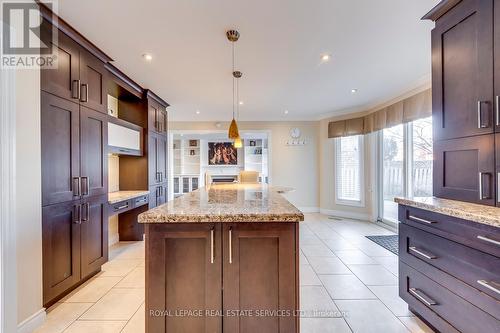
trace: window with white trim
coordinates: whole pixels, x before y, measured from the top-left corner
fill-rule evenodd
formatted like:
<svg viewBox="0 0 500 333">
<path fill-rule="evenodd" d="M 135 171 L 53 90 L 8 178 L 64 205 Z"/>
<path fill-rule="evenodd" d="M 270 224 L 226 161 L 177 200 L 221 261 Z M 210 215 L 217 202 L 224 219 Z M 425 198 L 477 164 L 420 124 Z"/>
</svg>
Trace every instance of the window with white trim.
<svg viewBox="0 0 500 333">
<path fill-rule="evenodd" d="M 342 137 L 335 139 L 335 199 L 337 204 L 360 206 L 364 206 L 364 189 L 363 172 L 364 158 L 363 135 Z"/>
</svg>

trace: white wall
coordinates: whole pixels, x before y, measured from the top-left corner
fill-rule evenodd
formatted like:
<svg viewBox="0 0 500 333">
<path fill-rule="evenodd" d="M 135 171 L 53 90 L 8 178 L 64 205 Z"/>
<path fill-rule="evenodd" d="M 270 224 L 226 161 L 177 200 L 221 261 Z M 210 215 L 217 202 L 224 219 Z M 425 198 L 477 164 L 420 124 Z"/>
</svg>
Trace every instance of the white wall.
<svg viewBox="0 0 500 333">
<path fill-rule="evenodd" d="M 296 191 L 287 194 L 287 198 L 295 205 L 300 208 L 310 210 L 318 209 L 319 205 L 319 169 L 318 165 L 319 123 L 316 121 L 312 122 L 303 121 L 299 122 L 238 122 L 239 130 L 246 131 L 268 131 L 270 135 L 269 158 L 270 180 L 272 185 L 287 186 L 294 187 Z M 215 126 L 215 122 L 171 122 L 168 129 L 191 131 L 189 130 L 206 131 L 211 130 L 216 131 L 221 130 Z M 287 146 L 286 141 L 290 139 L 289 130 L 295 127 L 301 128 L 302 138 L 308 142 L 305 146 Z M 229 128 L 229 123 L 222 123 L 221 129 Z"/>
<path fill-rule="evenodd" d="M 17 260 L 17 290 L 18 300 L 17 309 L 18 313 L 17 320 L 19 324 L 42 311 L 42 246 L 41 223 L 41 154 L 40 131 L 40 75 L 39 70 L 17 70 L 16 75 L 16 190 Z"/>
</svg>

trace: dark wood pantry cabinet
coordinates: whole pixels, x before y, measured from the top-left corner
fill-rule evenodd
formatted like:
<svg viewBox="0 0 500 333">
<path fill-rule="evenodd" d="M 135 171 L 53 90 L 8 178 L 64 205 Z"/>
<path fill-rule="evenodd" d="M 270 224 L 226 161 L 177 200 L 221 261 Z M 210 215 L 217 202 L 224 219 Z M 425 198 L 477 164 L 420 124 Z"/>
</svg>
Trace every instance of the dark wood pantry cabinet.
<svg viewBox="0 0 500 333">
<path fill-rule="evenodd" d="M 489 205 L 498 204 L 499 190 L 494 154 L 495 146 L 500 144 L 495 138 L 494 132 L 499 130 L 500 115 L 499 111 L 500 81 L 500 10 L 493 0 L 447 0 L 442 2 L 423 18 L 434 20 L 436 25 L 432 32 L 432 87 L 433 109 L 434 159 L 434 196 Z"/>
<path fill-rule="evenodd" d="M 42 163 L 42 203 L 43 305 L 48 307 L 99 271 L 108 258 L 108 210 L 118 215 L 120 235 L 120 240 L 143 240 L 143 226 L 137 223 L 137 215 L 149 207 L 164 204 L 168 198 L 168 103 L 150 90 L 144 89 L 112 64 L 112 59 L 42 3 L 38 2 L 42 16 L 41 37 L 46 44 L 51 44 L 57 59 L 57 65 L 54 69 L 41 69 L 41 141 Z M 108 202 L 108 131 L 108 122 L 129 125 L 139 132 L 141 148 L 134 154 L 124 155 L 114 149 L 113 153 L 120 154 L 119 190 L 145 191 L 150 189 L 150 194 L 145 193 L 141 198 L 137 198 L 125 209 L 118 209 Z M 116 113 L 108 114 L 108 97 L 117 102 Z M 51 38 L 54 28 L 58 38 Z"/>
</svg>

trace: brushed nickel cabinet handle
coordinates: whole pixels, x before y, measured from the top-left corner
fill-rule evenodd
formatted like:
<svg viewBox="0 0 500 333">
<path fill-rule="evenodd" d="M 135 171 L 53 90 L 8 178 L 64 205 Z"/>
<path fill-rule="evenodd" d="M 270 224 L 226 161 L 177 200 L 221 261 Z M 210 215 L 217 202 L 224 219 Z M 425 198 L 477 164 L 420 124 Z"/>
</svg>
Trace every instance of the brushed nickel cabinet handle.
<svg viewBox="0 0 500 333">
<path fill-rule="evenodd" d="M 479 235 L 478 234 L 477 238 L 486 242 L 496 245 L 500 246 L 500 241 L 494 240 L 485 236 Z"/>
<path fill-rule="evenodd" d="M 426 305 L 430 307 L 431 306 L 438 304 L 421 292 L 419 294 L 419 290 L 415 288 L 409 288 L 409 292 L 419 300 Z"/>
<path fill-rule="evenodd" d="M 73 177 L 73 196 L 81 196 L 81 178 L 79 177 Z"/>
<path fill-rule="evenodd" d="M 480 280 L 478 280 L 477 283 L 484 287 L 485 287 L 493 291 L 498 294 L 500 294 L 500 284 L 492 281 Z"/>
<path fill-rule="evenodd" d="M 477 115 L 478 127 L 479 129 L 483 128 L 482 124 L 481 107 L 482 103 L 483 102 L 479 101 L 477 103 Z"/>
<path fill-rule="evenodd" d="M 430 260 L 435 259 L 438 257 L 432 254 L 429 254 L 415 247 L 409 247 L 409 249 L 410 251 L 415 253 L 425 258 Z"/>
<path fill-rule="evenodd" d="M 496 121 L 496 126 L 500 126 L 500 97 L 498 94 L 495 98 L 496 106 L 495 104 Z"/>
<path fill-rule="evenodd" d="M 130 207 L 129 206 L 127 202 L 126 204 L 116 207 L 114 207 L 115 212 L 116 211 Z"/>
<path fill-rule="evenodd" d="M 483 192 L 482 179 L 483 173 L 481 172 L 478 173 L 479 179 L 478 178 L 479 182 L 479 200 L 483 200 Z"/>
<path fill-rule="evenodd" d="M 81 177 L 82 180 L 84 180 L 84 185 L 86 186 L 83 186 L 82 195 L 89 195 L 89 191 L 90 185 L 89 177 Z"/>
<path fill-rule="evenodd" d="M 81 205 L 74 205 L 73 208 L 73 213 L 72 211 L 73 217 L 73 223 L 77 224 L 81 224 Z"/>
<path fill-rule="evenodd" d="M 80 85 L 80 80 L 74 80 L 72 81 L 71 94 L 71 98 L 74 99 L 80 99 L 80 92 L 81 94 Z"/>
<path fill-rule="evenodd" d="M 428 224 L 433 224 L 437 222 L 429 220 L 428 220 L 414 216 L 415 215 L 409 215 L 408 219 L 409 219 L 416 222 Z"/>
<path fill-rule="evenodd" d="M 211 246 L 210 244 L 211 250 L 211 264 L 215 263 L 214 262 L 214 231 L 213 227 L 210 231 L 210 238 Z"/>
<path fill-rule="evenodd" d="M 85 216 L 86 217 L 82 218 L 82 222 L 86 222 L 89 221 L 90 209 L 90 205 L 88 202 L 84 204 L 85 210 Z"/>
<path fill-rule="evenodd" d="M 84 92 L 86 92 L 83 94 L 79 93 L 84 96 L 82 97 L 81 95 L 80 99 L 80 102 L 88 102 L 88 96 L 89 94 L 88 89 L 89 91 L 88 86 L 88 84 L 81 84 L 81 89 L 85 88 Z"/>
<path fill-rule="evenodd" d="M 497 194 L 498 192 L 497 199 L 499 203 L 500 201 L 500 172 L 498 172 L 497 175 Z"/>
<path fill-rule="evenodd" d="M 232 227 L 230 227 L 229 230 L 229 263 L 232 264 Z"/>
</svg>

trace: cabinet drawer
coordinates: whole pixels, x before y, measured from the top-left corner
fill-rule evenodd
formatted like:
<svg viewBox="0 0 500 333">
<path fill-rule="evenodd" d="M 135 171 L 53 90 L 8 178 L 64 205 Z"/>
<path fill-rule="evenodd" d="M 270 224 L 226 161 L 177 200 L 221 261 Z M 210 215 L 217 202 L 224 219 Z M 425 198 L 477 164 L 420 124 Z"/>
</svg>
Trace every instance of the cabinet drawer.
<svg viewBox="0 0 500 333">
<path fill-rule="evenodd" d="M 400 260 L 404 262 L 437 281 L 444 282 L 447 288 L 484 310 L 496 318 L 500 320 L 500 259 L 487 254 L 409 226 L 401 225 L 399 229 L 399 250 Z M 447 273 L 452 276 L 443 278 L 444 274 L 439 271 Z"/>
<path fill-rule="evenodd" d="M 145 195 L 134 199 L 134 207 L 139 207 L 148 203 L 149 201 L 149 195 Z"/>
<path fill-rule="evenodd" d="M 407 206 L 399 205 L 399 221 L 403 223 L 426 231 L 493 255 L 500 258 L 500 229 L 487 225 L 473 222 L 425 210 Z"/>
<path fill-rule="evenodd" d="M 127 200 L 116 203 L 110 205 L 110 215 L 117 214 L 128 210 L 132 208 L 132 199 L 128 200 Z"/>
<path fill-rule="evenodd" d="M 400 297 L 406 301 L 412 309 L 429 321 L 430 324 L 440 331 L 445 332 L 498 332 L 500 329 L 500 321 L 450 291 L 404 263 L 400 262 L 399 271 L 399 291 Z"/>
</svg>

